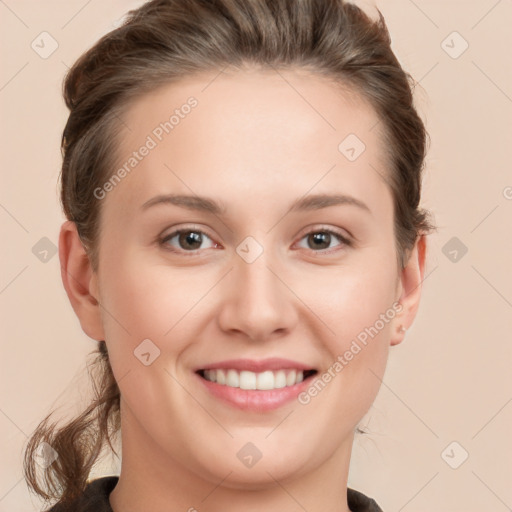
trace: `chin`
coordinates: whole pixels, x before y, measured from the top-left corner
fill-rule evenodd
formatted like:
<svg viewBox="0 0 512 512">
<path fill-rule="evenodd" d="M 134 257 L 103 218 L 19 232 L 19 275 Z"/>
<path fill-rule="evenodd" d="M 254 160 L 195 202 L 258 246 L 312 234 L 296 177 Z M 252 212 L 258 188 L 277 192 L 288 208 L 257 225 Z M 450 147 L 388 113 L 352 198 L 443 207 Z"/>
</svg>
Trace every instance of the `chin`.
<svg viewBox="0 0 512 512">
<path fill-rule="evenodd" d="M 221 480 L 223 487 L 245 490 L 258 490 L 267 488 L 276 484 L 276 480 L 280 482 L 295 478 L 308 471 L 304 463 L 298 460 L 297 455 L 291 453 L 287 456 L 281 452 L 275 450 L 269 451 L 267 455 L 263 454 L 256 462 L 248 460 L 244 463 L 243 452 L 239 458 L 235 452 L 232 457 L 224 455 L 217 457 L 213 455 L 208 461 L 204 461 L 203 470 L 207 470 L 210 475 L 208 479 L 217 483 Z M 216 462 L 215 466 L 211 466 L 212 460 Z"/>
<path fill-rule="evenodd" d="M 221 484 L 227 488 L 251 491 L 256 491 L 266 489 L 276 485 L 276 480 L 280 482 L 292 479 L 298 476 L 298 468 L 291 468 L 288 464 L 286 468 L 270 464 L 264 465 L 261 461 L 258 464 L 259 468 L 254 467 L 249 469 L 238 467 L 233 467 L 223 475 L 218 475 L 221 479 L 225 478 Z M 227 477 L 229 471 L 233 471 Z"/>
</svg>

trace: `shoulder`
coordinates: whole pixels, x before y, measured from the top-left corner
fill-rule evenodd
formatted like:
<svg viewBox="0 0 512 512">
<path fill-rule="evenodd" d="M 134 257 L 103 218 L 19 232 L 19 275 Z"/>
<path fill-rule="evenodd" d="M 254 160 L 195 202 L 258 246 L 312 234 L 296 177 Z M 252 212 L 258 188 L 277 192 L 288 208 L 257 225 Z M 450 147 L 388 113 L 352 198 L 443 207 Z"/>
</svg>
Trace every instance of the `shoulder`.
<svg viewBox="0 0 512 512">
<path fill-rule="evenodd" d="M 109 495 L 117 483 L 119 478 L 118 476 L 109 476 L 96 479 L 88 483 L 82 495 L 68 505 L 64 505 L 58 503 L 46 512 L 113 512 L 109 500 Z"/>
<path fill-rule="evenodd" d="M 84 493 L 80 496 L 72 503 L 66 506 L 59 504 L 55 505 L 46 512 L 113 512 L 109 500 L 109 495 L 117 483 L 119 477 L 115 476 L 109 476 L 96 479 L 88 483 Z M 373 499 L 354 489 L 347 488 L 347 496 L 348 506 L 352 512 L 383 512 L 377 503 Z"/>
<path fill-rule="evenodd" d="M 347 491 L 347 499 L 349 508 L 353 512 L 383 512 L 375 500 L 354 489 L 348 488 Z"/>
</svg>

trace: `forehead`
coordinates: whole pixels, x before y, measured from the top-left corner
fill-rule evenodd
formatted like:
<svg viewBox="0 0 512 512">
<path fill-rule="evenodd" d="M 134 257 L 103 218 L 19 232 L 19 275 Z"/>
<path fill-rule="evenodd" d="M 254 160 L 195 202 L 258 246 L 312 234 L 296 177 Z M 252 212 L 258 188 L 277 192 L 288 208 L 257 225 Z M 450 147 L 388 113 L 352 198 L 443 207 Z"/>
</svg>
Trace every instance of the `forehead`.
<svg viewBox="0 0 512 512">
<path fill-rule="evenodd" d="M 291 200 L 310 191 L 317 193 L 338 187 L 339 191 L 375 200 L 382 195 L 384 168 L 384 149 L 381 133 L 382 124 L 371 106 L 352 90 L 323 77 L 302 71 L 247 70 L 231 73 L 206 73 L 163 86 L 137 99 L 126 111 L 122 119 L 124 127 L 119 145 L 118 164 L 129 170 L 129 175 L 112 191 L 109 203 L 122 198 L 124 205 L 139 206 L 153 194 L 177 191 L 181 193 L 217 196 L 227 204 L 239 201 L 242 205 L 249 196 L 271 204 L 285 198 L 289 193 Z M 133 154 L 145 146 L 149 149 L 133 163 Z M 133 165 L 125 165 L 131 159 Z"/>
</svg>

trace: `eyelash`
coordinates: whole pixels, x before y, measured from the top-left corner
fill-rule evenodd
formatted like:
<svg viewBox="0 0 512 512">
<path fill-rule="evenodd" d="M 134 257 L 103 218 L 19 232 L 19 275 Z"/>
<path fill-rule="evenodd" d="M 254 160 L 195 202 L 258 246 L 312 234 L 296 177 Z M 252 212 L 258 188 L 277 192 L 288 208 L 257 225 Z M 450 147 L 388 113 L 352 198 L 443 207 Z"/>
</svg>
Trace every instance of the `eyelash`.
<svg viewBox="0 0 512 512">
<path fill-rule="evenodd" d="M 181 254 L 188 256 L 197 256 L 197 253 L 202 249 L 197 249 L 192 251 L 178 250 L 175 248 L 170 248 L 167 242 L 176 236 L 185 233 L 199 233 L 206 236 L 213 242 L 212 238 L 206 233 L 200 229 L 197 229 L 193 227 L 188 227 L 176 230 L 158 240 L 159 243 L 164 249 L 174 253 Z M 309 235 L 318 233 L 334 235 L 341 243 L 347 247 L 352 247 L 354 242 L 337 231 L 330 228 L 326 228 L 320 227 L 304 234 L 300 240 L 302 240 Z M 328 254 L 340 250 L 335 248 L 333 249 L 323 249 L 316 251 L 312 249 L 307 249 L 313 253 Z"/>
</svg>

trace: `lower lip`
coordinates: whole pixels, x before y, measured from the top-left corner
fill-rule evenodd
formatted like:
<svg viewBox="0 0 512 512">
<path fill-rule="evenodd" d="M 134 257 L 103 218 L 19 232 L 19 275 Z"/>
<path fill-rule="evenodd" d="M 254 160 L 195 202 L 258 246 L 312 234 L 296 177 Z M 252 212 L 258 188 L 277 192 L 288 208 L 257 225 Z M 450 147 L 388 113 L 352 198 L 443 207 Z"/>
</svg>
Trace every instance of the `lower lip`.
<svg viewBox="0 0 512 512">
<path fill-rule="evenodd" d="M 239 409 L 260 412 L 274 410 L 295 399 L 304 390 L 308 387 L 312 376 L 295 385 L 277 389 L 269 390 L 247 390 L 219 384 L 205 379 L 196 373 L 196 376 L 213 396 Z"/>
</svg>

